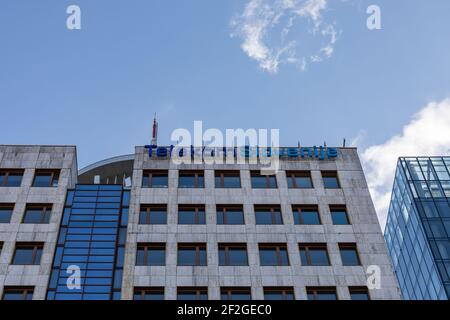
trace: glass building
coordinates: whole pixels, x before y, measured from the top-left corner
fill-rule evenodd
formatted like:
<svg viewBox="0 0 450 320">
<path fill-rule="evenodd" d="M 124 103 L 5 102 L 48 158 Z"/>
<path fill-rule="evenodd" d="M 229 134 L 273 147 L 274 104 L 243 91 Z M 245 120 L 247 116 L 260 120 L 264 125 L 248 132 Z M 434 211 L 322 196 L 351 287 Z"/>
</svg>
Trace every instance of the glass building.
<svg viewBox="0 0 450 320">
<path fill-rule="evenodd" d="M 412 300 L 425 300 L 448 299 L 450 295 L 450 157 L 420 157 L 416 158 L 399 158 L 395 178 L 385 232 L 385 238 L 402 294 L 403 299 Z"/>
</svg>

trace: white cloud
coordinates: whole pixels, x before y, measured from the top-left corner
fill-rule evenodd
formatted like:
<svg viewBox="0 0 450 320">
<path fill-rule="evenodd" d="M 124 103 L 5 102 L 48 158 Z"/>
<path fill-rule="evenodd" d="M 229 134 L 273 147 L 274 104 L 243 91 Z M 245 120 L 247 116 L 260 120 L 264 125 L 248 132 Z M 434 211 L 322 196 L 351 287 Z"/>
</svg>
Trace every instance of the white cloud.
<svg viewBox="0 0 450 320">
<path fill-rule="evenodd" d="M 384 231 L 387 213 L 389 208 L 391 189 L 392 189 L 396 165 L 398 157 L 403 156 L 435 156 L 450 155 L 450 98 L 439 102 L 431 102 L 417 113 L 408 124 L 404 126 L 401 134 L 392 137 L 382 144 L 372 146 L 363 151 L 362 156 L 362 162 L 366 173 L 369 186 L 378 215 L 379 221 Z"/>
<path fill-rule="evenodd" d="M 308 63 L 321 61 L 332 56 L 337 38 L 337 33 L 333 25 L 325 22 L 323 18 L 323 14 L 327 7 L 327 0 L 249 0 L 241 14 L 235 16 L 231 21 L 233 31 L 232 36 L 240 37 L 243 41 L 241 47 L 248 57 L 257 61 L 261 69 L 275 74 L 281 64 L 295 64 L 299 69 L 304 70 Z M 303 32 L 294 29 L 304 22 Z M 307 37 L 316 40 L 308 42 Z M 321 40 L 317 44 L 317 37 Z"/>
</svg>

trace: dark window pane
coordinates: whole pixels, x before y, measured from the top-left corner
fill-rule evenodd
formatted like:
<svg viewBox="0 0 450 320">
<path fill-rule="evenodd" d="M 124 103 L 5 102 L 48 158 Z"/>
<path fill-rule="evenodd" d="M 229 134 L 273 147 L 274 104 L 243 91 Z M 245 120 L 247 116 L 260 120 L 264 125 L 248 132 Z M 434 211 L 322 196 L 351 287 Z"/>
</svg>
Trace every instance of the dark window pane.
<svg viewBox="0 0 450 320">
<path fill-rule="evenodd" d="M 244 224 L 244 215 L 242 210 L 241 209 L 229 208 L 218 208 L 217 215 L 217 224 L 224 225 L 222 224 L 233 225 L 240 225 Z"/>
<path fill-rule="evenodd" d="M 349 224 L 349 223 L 346 211 L 344 210 L 332 210 L 331 213 L 332 220 L 334 225 L 345 225 Z"/>
<path fill-rule="evenodd" d="M 325 189 L 326 188 L 340 188 L 339 182 L 337 177 L 337 173 L 335 172 L 322 172 L 322 176 Z"/>
<path fill-rule="evenodd" d="M 275 224 L 282 224 L 282 220 L 281 213 L 279 209 L 275 209 L 272 211 L 269 209 L 255 209 L 255 212 L 256 224 L 266 225 Z"/>
<path fill-rule="evenodd" d="M 0 207 L 0 223 L 8 223 L 10 222 L 13 211 L 13 207 Z"/>
<path fill-rule="evenodd" d="M 49 187 L 51 183 L 51 174 L 47 174 L 43 175 L 37 175 L 35 178 L 34 182 L 33 187 Z"/>
<path fill-rule="evenodd" d="M 351 300 L 370 300 L 370 298 L 367 290 L 360 289 L 354 290 L 355 289 L 350 289 L 350 294 Z"/>
<path fill-rule="evenodd" d="M 360 263 L 356 247 L 340 247 L 340 251 L 342 262 L 344 266 L 353 266 L 360 265 Z"/>
<path fill-rule="evenodd" d="M 283 248 L 282 248 L 278 251 L 274 248 L 275 249 L 269 248 L 260 248 L 260 262 L 262 266 L 277 266 L 288 265 L 288 260 L 287 251 Z"/>
<path fill-rule="evenodd" d="M 178 223 L 181 224 L 205 224 L 205 213 L 203 208 L 199 209 L 196 210 L 195 208 L 191 209 L 186 209 L 180 208 L 178 214 Z"/>
</svg>

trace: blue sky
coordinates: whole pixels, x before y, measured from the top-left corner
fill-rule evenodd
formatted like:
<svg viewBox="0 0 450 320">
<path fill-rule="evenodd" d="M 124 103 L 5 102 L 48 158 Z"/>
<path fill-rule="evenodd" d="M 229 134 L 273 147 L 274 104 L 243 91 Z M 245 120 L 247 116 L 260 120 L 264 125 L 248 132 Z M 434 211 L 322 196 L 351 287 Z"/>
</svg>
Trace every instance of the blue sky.
<svg viewBox="0 0 450 320">
<path fill-rule="evenodd" d="M 320 13 L 322 25 L 332 25 L 337 34 L 332 55 L 320 62 L 307 64 L 305 71 L 294 64 L 281 63 L 275 73 L 265 70 L 241 48 L 244 38 L 232 21 L 244 24 L 242 17 L 248 4 L 259 0 L 177 0 L 90 1 L 84 0 L 6 1 L 0 2 L 0 107 L 1 113 L 0 144 L 76 144 L 80 167 L 107 157 L 133 152 L 133 146 L 149 143 L 153 112 L 159 115 L 159 143 L 170 143 L 170 133 L 177 128 L 192 128 L 194 120 L 202 120 L 205 128 L 280 128 L 281 145 L 312 145 L 317 144 L 340 145 L 345 136 L 349 142 L 356 137 L 362 148 L 383 144 L 402 132 L 414 115 L 431 102 L 450 98 L 450 0 L 417 1 L 405 0 L 310 0 L 327 5 Z M 296 40 L 295 55 L 301 57 L 319 49 L 325 38 L 307 33 L 312 21 L 305 18 L 293 26 L 290 36 Z M 366 9 L 371 3 L 381 7 L 382 30 L 369 31 L 366 26 Z M 82 30 L 66 29 L 66 8 L 72 4 L 79 5 L 82 15 Z M 276 25 L 262 40 L 270 48 L 280 40 Z"/>
</svg>

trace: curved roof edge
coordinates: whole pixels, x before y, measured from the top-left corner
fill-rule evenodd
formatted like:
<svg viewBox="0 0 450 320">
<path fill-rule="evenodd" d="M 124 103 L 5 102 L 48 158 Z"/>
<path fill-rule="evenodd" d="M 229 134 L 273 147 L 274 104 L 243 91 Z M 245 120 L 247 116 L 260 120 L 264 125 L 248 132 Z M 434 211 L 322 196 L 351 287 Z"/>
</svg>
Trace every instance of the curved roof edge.
<svg viewBox="0 0 450 320">
<path fill-rule="evenodd" d="M 78 171 L 78 175 L 81 175 L 85 173 L 95 169 L 106 165 L 124 161 L 134 160 L 136 155 L 132 154 L 127 154 L 129 155 L 125 155 L 117 156 L 105 159 L 94 163 L 83 168 L 79 170 Z"/>
</svg>

